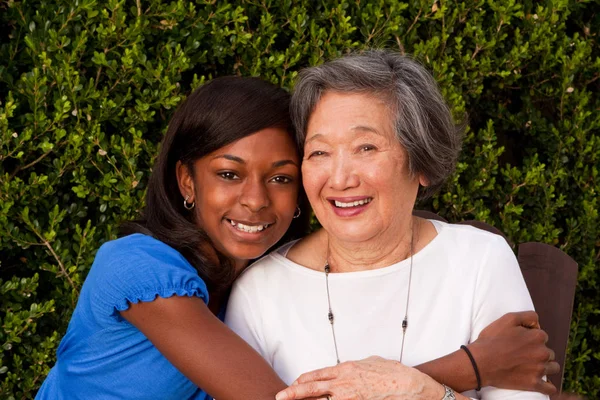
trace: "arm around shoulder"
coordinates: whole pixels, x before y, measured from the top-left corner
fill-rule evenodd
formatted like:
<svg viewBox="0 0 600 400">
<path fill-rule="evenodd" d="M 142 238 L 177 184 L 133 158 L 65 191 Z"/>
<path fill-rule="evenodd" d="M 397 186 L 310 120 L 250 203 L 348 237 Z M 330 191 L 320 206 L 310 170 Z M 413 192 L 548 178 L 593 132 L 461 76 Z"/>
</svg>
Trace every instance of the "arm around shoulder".
<svg viewBox="0 0 600 400">
<path fill-rule="evenodd" d="M 158 298 L 153 301 L 134 304 L 127 310 L 120 312 L 122 316 L 140 330 L 166 358 L 190 380 L 216 398 L 233 399 L 272 399 L 285 385 L 259 354 L 214 316 L 203 301 L 197 297 L 174 296 L 167 298 Z"/>
<path fill-rule="evenodd" d="M 208 294 L 206 285 L 197 272 L 180 253 L 161 242 L 143 235 L 134 235 L 116 240 L 110 254 L 104 252 L 90 273 L 95 275 L 95 286 L 93 292 L 103 296 L 105 305 L 100 309 L 105 315 L 117 312 L 139 330 L 171 364 L 196 385 L 214 397 L 222 399 L 272 399 L 275 393 L 285 386 L 264 360 L 248 345 L 215 316 L 207 306 Z M 114 249 L 117 245 L 122 249 L 118 252 Z"/>
</svg>

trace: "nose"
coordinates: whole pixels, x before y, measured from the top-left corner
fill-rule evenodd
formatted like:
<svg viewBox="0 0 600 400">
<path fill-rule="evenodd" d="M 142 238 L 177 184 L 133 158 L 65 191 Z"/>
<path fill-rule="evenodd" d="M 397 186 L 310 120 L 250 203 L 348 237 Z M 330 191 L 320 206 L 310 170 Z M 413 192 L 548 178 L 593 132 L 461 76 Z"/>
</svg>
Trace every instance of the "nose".
<svg viewBox="0 0 600 400">
<path fill-rule="evenodd" d="M 257 212 L 268 206 L 271 203 L 268 195 L 268 191 L 265 183 L 257 179 L 250 179 L 242 186 L 242 192 L 240 196 L 240 203 L 251 211 L 253 212 Z"/>
<path fill-rule="evenodd" d="M 332 157 L 332 162 L 329 180 L 331 189 L 342 191 L 359 186 L 360 181 L 355 169 L 361 167 L 355 164 L 349 157 L 341 154 L 338 154 Z"/>
</svg>

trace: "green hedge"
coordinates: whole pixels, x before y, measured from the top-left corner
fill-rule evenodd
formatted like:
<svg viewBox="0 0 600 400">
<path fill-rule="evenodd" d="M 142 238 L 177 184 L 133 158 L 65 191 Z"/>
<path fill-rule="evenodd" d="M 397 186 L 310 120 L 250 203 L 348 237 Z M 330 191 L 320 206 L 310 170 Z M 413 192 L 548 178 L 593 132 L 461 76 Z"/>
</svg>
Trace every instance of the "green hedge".
<svg viewBox="0 0 600 400">
<path fill-rule="evenodd" d="M 579 262 L 580 272 L 566 375 L 566 389 L 596 398 L 600 397 L 600 240 L 598 208 L 600 144 L 600 12 L 597 1 L 569 0 L 517 2 L 513 0 L 417 1 L 301 1 L 281 0 L 166 2 L 155 0 L 66 1 L 0 0 L 0 346 L 0 398 L 31 398 L 55 361 L 55 352 L 97 248 L 116 235 L 118 222 L 138 215 L 158 142 L 175 107 L 190 90 L 210 77 L 233 74 L 258 76 L 290 88 L 299 69 L 356 48 L 385 46 L 416 55 L 434 73 L 457 116 L 468 113 L 469 125 L 462 158 L 453 180 L 441 194 L 423 205 L 452 220 L 479 219 L 500 227 L 515 242 L 540 241 L 559 246 Z"/>
</svg>

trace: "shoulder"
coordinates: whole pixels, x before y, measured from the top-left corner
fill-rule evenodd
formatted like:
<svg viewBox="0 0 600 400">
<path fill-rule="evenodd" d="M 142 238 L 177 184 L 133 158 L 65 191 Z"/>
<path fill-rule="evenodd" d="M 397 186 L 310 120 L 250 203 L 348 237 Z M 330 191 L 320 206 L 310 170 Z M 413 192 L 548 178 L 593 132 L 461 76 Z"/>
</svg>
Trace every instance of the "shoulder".
<svg viewBox="0 0 600 400">
<path fill-rule="evenodd" d="M 429 261 L 429 265 L 435 265 L 441 268 L 445 266 L 457 276 L 463 276 L 467 275 L 476 277 L 493 276 L 500 274 L 511 274 L 519 269 L 518 263 L 514 251 L 502 236 L 468 225 L 452 224 L 437 221 L 433 222 L 438 234 L 429 245 L 419 252 L 424 259 Z"/>
<path fill-rule="evenodd" d="M 117 263 L 121 263 L 131 261 L 138 263 L 147 262 L 169 262 L 193 268 L 181 254 L 175 249 L 159 240 L 147 235 L 136 233 L 107 242 L 100 247 L 96 256 L 96 262 Z"/>
<path fill-rule="evenodd" d="M 431 221 L 438 232 L 437 240 L 446 245 L 455 247 L 458 250 L 468 249 L 473 250 L 477 249 L 481 251 L 498 249 L 502 251 L 508 251 L 512 252 L 508 243 L 503 237 L 497 234 L 480 229 L 470 225 L 456 224 L 452 224 L 439 221 Z"/>
<path fill-rule="evenodd" d="M 256 261 L 247 267 L 245 269 L 234 282 L 234 288 L 236 287 L 253 285 L 258 282 L 263 282 L 273 276 L 281 273 L 281 270 L 286 268 L 290 262 L 281 252 L 293 244 L 292 243 L 288 243 L 275 250 Z"/>
<path fill-rule="evenodd" d="M 162 242 L 147 235 L 139 234 L 133 234 L 105 243 L 100 247 L 85 283 L 86 290 L 112 300 L 119 311 L 128 308 L 126 302 L 150 301 L 157 297 L 169 297 L 173 295 L 194 295 L 208 300 L 208 290 L 205 283 L 199 275 L 197 271 L 177 250 Z"/>
<path fill-rule="evenodd" d="M 197 274 L 196 270 L 180 252 L 163 242 L 150 236 L 142 234 L 132 234 L 106 243 L 101 246 L 96 255 L 92 269 L 100 270 L 108 273 L 129 274 L 143 274 L 154 271 L 175 270 Z"/>
<path fill-rule="evenodd" d="M 296 281 L 303 274 L 314 272 L 302 265 L 290 259 L 290 254 L 305 239 L 301 239 L 286 244 L 271 252 L 247 267 L 234 282 L 233 291 L 241 290 L 248 294 L 252 293 L 263 296 L 271 289 L 276 288 L 280 282 L 286 282 L 290 280 Z"/>
</svg>

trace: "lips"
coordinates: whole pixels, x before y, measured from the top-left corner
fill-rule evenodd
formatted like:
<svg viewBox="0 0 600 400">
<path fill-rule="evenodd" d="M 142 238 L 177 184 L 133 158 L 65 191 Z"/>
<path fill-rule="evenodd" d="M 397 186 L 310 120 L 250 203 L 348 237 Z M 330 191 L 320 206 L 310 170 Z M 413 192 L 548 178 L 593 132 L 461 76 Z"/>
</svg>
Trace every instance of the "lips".
<svg viewBox="0 0 600 400">
<path fill-rule="evenodd" d="M 327 200 L 336 208 L 347 208 L 358 207 L 363 206 L 370 203 L 374 199 L 371 197 L 361 196 L 363 197 L 347 197 L 343 198 L 333 197 L 328 197 Z"/>
<path fill-rule="evenodd" d="M 274 224 L 273 223 L 257 222 L 251 222 L 235 220 L 226 218 L 228 222 L 232 227 L 241 232 L 250 233 L 258 233 L 262 232 Z"/>
<path fill-rule="evenodd" d="M 374 198 L 366 196 L 356 196 L 354 197 L 328 197 L 326 200 L 331 204 L 333 211 L 337 216 L 342 217 L 354 217 L 364 212 L 367 208 Z"/>
<path fill-rule="evenodd" d="M 335 200 L 333 202 L 334 206 L 340 208 L 346 208 L 359 206 L 367 204 L 371 202 L 373 198 L 366 198 L 364 199 L 346 202 Z"/>
</svg>

